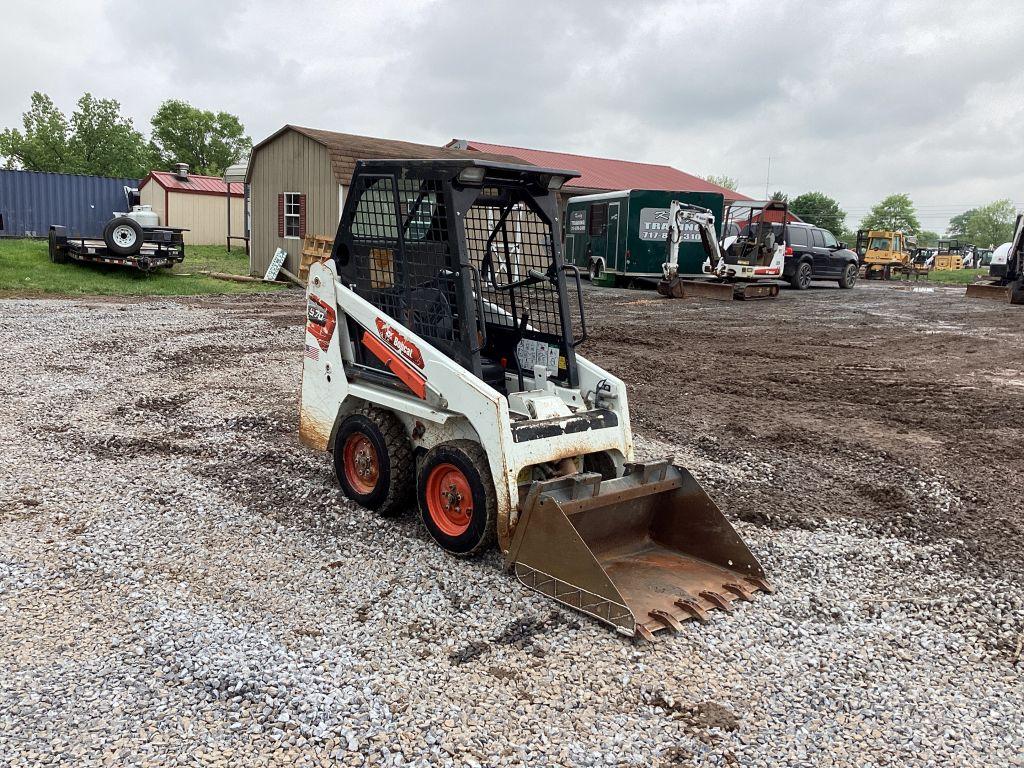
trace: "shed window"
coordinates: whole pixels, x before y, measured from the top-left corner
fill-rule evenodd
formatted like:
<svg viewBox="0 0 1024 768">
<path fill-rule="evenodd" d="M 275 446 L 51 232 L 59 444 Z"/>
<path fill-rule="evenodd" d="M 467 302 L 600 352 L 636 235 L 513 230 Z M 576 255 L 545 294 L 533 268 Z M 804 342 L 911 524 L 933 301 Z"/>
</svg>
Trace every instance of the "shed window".
<svg viewBox="0 0 1024 768">
<path fill-rule="evenodd" d="M 591 236 L 604 236 L 607 226 L 607 213 L 608 203 L 595 203 L 590 208 L 589 215 L 588 234 Z"/>
<path fill-rule="evenodd" d="M 301 224 L 301 194 L 297 193 L 285 193 L 284 198 L 284 237 L 300 237 Z"/>
</svg>

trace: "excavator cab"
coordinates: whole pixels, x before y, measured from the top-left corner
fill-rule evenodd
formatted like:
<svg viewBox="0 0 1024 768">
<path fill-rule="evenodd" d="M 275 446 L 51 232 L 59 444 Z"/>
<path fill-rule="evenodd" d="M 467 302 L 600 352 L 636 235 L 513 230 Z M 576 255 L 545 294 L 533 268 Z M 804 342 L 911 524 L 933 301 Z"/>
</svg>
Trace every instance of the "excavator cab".
<svg viewBox="0 0 1024 768">
<path fill-rule="evenodd" d="M 784 201 L 771 200 L 764 203 L 755 203 L 744 201 L 733 204 L 728 210 L 726 223 L 734 222 L 739 224 L 739 233 L 735 240 L 727 245 L 724 256 L 725 263 L 761 267 L 769 266 L 775 257 L 777 245 L 788 243 L 787 224 L 789 219 L 788 204 Z"/>
</svg>

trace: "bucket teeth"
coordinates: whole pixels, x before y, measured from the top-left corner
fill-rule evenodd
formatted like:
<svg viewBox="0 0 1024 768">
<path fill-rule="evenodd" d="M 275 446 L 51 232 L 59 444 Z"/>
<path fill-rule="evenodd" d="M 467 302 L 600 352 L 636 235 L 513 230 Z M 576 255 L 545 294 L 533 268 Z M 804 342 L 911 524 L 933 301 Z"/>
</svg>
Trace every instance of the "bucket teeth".
<svg viewBox="0 0 1024 768">
<path fill-rule="evenodd" d="M 738 583 L 733 583 L 728 583 L 723 585 L 724 589 L 736 595 L 740 599 L 747 602 L 753 602 L 753 590 Z"/>
<path fill-rule="evenodd" d="M 701 597 L 711 602 L 717 607 L 726 612 L 732 613 L 733 608 L 730 600 L 720 593 L 709 590 L 707 590 L 700 592 L 700 597 Z"/>
<path fill-rule="evenodd" d="M 681 624 L 672 614 L 662 610 L 657 609 L 649 611 L 649 616 L 662 624 L 668 629 L 674 633 L 680 632 L 684 629 Z"/>
<path fill-rule="evenodd" d="M 636 624 L 636 632 L 639 637 L 651 643 L 655 643 L 659 640 L 652 631 L 642 624 Z"/>
<path fill-rule="evenodd" d="M 675 605 L 702 623 L 706 623 L 710 620 L 707 611 L 698 604 L 695 600 L 688 598 L 682 598 L 675 601 Z"/>
<path fill-rule="evenodd" d="M 746 581 L 751 584 L 756 588 L 767 594 L 774 594 L 776 590 L 767 580 L 759 577 L 746 577 Z"/>
</svg>

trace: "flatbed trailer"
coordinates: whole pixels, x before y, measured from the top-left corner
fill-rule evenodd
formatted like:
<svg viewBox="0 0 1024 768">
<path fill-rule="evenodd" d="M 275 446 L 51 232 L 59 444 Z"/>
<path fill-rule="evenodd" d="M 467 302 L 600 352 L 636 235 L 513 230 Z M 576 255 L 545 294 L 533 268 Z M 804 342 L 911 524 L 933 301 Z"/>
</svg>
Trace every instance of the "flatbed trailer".
<svg viewBox="0 0 1024 768">
<path fill-rule="evenodd" d="M 185 252 L 182 233 L 187 229 L 168 227 L 146 227 L 143 231 L 143 240 L 135 254 L 118 254 L 111 250 L 103 239 L 67 236 L 65 228 L 54 224 L 49 230 L 49 256 L 54 263 L 66 263 L 69 259 L 82 263 L 95 263 L 130 267 L 145 272 L 164 267 L 170 268 L 184 260 Z"/>
</svg>

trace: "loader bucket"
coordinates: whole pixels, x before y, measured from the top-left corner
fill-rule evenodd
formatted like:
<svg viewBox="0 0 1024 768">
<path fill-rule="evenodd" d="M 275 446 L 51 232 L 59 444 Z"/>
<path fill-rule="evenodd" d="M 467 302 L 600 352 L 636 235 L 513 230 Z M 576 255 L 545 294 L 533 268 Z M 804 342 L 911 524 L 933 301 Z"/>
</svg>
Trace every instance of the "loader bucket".
<svg viewBox="0 0 1024 768">
<path fill-rule="evenodd" d="M 659 630 L 679 631 L 685 619 L 707 620 L 709 612 L 717 608 L 730 612 L 736 600 L 751 600 L 754 591 L 772 592 L 761 566 L 715 504 L 686 470 L 664 461 L 628 465 L 626 476 L 604 481 L 594 472 L 534 483 L 525 498 L 508 556 L 517 579 L 526 586 L 610 625 L 626 635 L 652 639 Z"/>
<path fill-rule="evenodd" d="M 976 283 L 968 285 L 966 292 L 966 297 L 973 298 L 991 299 L 1006 302 L 1010 301 L 1010 291 L 1008 286 L 994 283 Z"/>
</svg>

